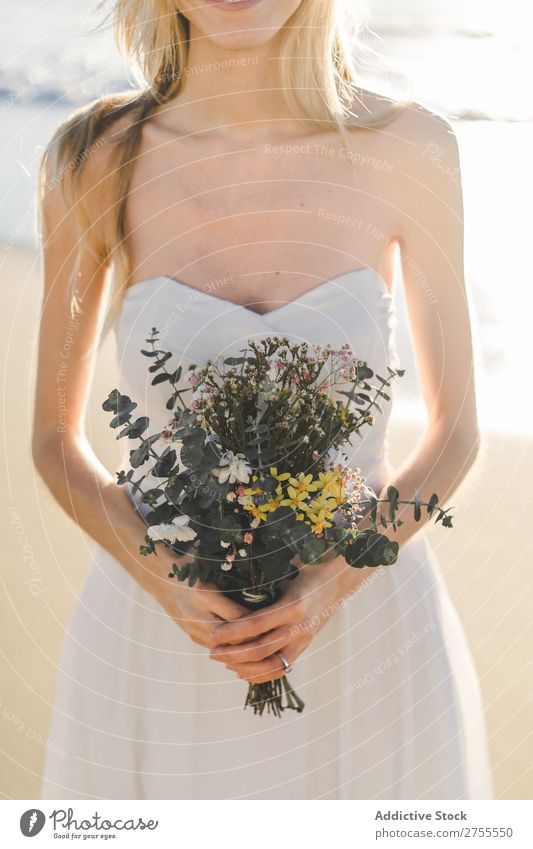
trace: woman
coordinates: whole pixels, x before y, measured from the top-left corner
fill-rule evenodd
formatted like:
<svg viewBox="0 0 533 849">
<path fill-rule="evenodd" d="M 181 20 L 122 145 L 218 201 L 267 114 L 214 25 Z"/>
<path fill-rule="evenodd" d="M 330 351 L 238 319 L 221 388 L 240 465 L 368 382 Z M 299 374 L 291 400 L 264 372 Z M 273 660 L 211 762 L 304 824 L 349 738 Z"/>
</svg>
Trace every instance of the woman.
<svg viewBox="0 0 533 849">
<path fill-rule="evenodd" d="M 102 326 L 113 327 L 117 343 L 120 390 L 143 402 L 146 414 L 163 428 L 165 392 L 151 386 L 140 348 L 154 325 L 179 361 L 197 363 L 236 349 L 253 334 L 277 333 L 318 344 L 346 342 L 378 372 L 394 359 L 392 286 L 401 271 L 428 418 L 424 439 L 400 469 L 392 470 L 384 452 L 388 406 L 350 457 L 378 492 L 393 483 L 404 497 L 435 492 L 448 500 L 474 461 L 478 444 L 469 321 L 464 287 L 462 209 L 456 141 L 447 121 L 415 103 L 395 103 L 356 86 L 338 0 L 179 0 L 118 1 L 113 8 L 118 42 L 142 74 L 142 89 L 93 102 L 60 125 L 43 158 L 41 207 L 45 277 L 33 450 L 36 466 L 56 499 L 96 543 L 92 564 L 68 630 L 63 651 L 42 798 L 488 798 L 491 790 L 478 685 L 464 635 L 422 530 L 408 518 L 395 535 L 402 549 L 394 567 L 353 571 L 340 557 L 317 569 L 304 568 L 277 604 L 253 614 L 208 586 L 178 586 L 167 577 L 174 556 L 138 557 L 146 529 L 127 492 L 95 457 L 84 431 L 84 411 Z M 242 708 L 246 681 L 259 682 L 282 676 L 283 658 L 295 667 L 290 679 L 308 705 L 303 714 L 257 717 Z M 60 343 L 73 309 L 78 323 L 64 378 L 65 420 L 58 429 L 55 391 Z"/>
</svg>

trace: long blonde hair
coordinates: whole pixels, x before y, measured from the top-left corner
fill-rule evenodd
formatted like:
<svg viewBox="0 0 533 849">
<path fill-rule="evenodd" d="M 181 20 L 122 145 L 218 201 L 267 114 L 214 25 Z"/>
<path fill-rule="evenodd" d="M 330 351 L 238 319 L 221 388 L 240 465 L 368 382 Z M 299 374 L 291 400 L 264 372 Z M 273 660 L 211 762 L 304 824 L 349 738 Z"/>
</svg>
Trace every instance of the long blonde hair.
<svg viewBox="0 0 533 849">
<path fill-rule="evenodd" d="M 189 32 L 187 19 L 176 10 L 174 0 L 111 0 L 112 7 L 103 22 L 111 19 L 118 48 L 127 59 L 139 83 L 139 89 L 101 97 L 75 112 L 58 126 L 42 156 L 39 177 L 39 232 L 43 234 L 42 202 L 48 189 L 59 181 L 73 212 L 79 235 L 79 241 L 95 251 L 112 271 L 109 308 L 104 328 L 104 336 L 116 317 L 124 284 L 131 273 L 131 263 L 125 245 L 125 213 L 128 190 L 144 122 L 156 106 L 172 99 L 180 90 L 187 59 Z M 365 4 L 361 2 L 358 13 L 349 14 L 345 6 L 355 0 L 304 0 L 285 25 L 280 65 L 281 83 L 286 101 L 293 115 L 319 125 L 334 126 L 346 137 L 346 127 L 376 129 L 393 118 L 405 101 L 388 102 L 380 113 L 358 115 L 352 110 L 358 101 L 356 78 L 351 52 L 364 23 Z M 113 173 L 104 177 L 111 179 L 111 221 L 96 220 L 86 207 L 81 179 L 86 163 L 114 123 L 125 115 L 131 116 L 124 130 L 114 134 L 111 140 L 116 158 Z M 73 309 L 79 308 L 76 293 L 79 257 L 75 258 L 70 296 Z M 109 4 L 110 0 L 100 0 L 98 8 Z"/>
</svg>

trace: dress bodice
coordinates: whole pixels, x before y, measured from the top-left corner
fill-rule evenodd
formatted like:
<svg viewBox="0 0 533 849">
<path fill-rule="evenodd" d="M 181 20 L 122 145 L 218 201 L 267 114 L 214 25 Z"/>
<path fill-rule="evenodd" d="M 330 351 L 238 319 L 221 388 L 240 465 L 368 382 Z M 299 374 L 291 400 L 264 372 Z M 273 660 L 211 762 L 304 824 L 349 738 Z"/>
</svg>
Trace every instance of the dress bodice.
<svg viewBox="0 0 533 849">
<path fill-rule="evenodd" d="M 183 386 L 189 386 L 186 382 L 188 366 L 192 363 L 200 365 L 219 356 L 238 356 L 247 339 L 270 335 L 285 335 L 292 341 L 324 346 L 328 344 L 337 349 L 348 342 L 356 358 L 366 361 L 375 374 L 387 375 L 386 365 L 396 366 L 396 353 L 394 341 L 395 314 L 392 297 L 384 281 L 372 268 L 362 268 L 321 283 L 294 300 L 286 302 L 265 314 L 259 314 L 245 306 L 232 303 L 217 294 L 195 289 L 167 276 L 155 277 L 132 284 L 125 293 L 115 327 L 119 375 L 118 389 L 138 403 L 136 414 L 149 416 L 151 432 L 164 426 L 170 417 L 165 407 L 169 394 L 168 383 L 151 386 L 152 375 L 147 371 L 151 361 L 140 353 L 153 326 L 159 331 L 160 348 L 173 352 L 173 367 L 183 365 Z M 385 437 L 390 408 L 390 402 L 382 402 L 383 413 L 376 412 L 374 426 L 365 428 L 360 439 L 354 434 L 351 451 L 347 451 L 350 463 L 367 471 L 383 463 L 385 454 Z"/>
</svg>

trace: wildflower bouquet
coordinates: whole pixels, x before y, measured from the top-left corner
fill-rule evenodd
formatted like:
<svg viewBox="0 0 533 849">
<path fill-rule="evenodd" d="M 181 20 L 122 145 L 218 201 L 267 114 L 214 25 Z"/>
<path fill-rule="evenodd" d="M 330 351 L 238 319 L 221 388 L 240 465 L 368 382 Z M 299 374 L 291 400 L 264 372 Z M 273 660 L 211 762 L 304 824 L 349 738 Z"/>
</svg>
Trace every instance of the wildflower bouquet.
<svg viewBox="0 0 533 849">
<path fill-rule="evenodd" d="M 149 418 L 131 419 L 137 404 L 114 389 L 102 406 L 114 416 L 109 426 L 122 429 L 117 437 L 140 441 L 130 453 L 130 470 L 117 472 L 118 483 L 130 485 L 139 504 L 147 505 L 147 532 L 141 554 L 150 555 L 162 543 L 177 554 L 191 553 L 195 558 L 185 565 L 173 565 L 170 576 L 193 585 L 198 581 L 214 583 L 225 593 L 252 609 L 271 604 L 279 597 L 283 580 L 297 578 L 296 555 L 302 564 L 318 564 L 327 557 L 342 555 L 350 566 L 360 568 L 395 563 L 399 546 L 383 532 L 402 523 L 396 514 L 400 504 L 412 504 L 416 521 L 424 508 L 445 526 L 451 526 L 451 515 L 438 507 L 436 494 L 425 504 L 416 495 L 413 501 L 400 501 L 398 491 L 391 486 L 383 500 L 369 489 L 358 468 L 350 468 L 342 449 L 352 436 L 373 423 L 373 410 L 380 410 L 380 399 L 388 400 L 391 381 L 404 373 L 389 367 L 387 377 L 375 375 L 366 363 L 354 358 L 348 345 L 339 350 L 290 343 L 286 337 L 268 337 L 249 341 L 241 356 L 220 358 L 201 367 L 189 366 L 188 386 L 183 387 L 182 368 L 170 369 L 171 353 L 158 348 L 158 331 L 153 327 L 143 354 L 151 361 L 152 385 L 167 384 L 171 394 L 166 406 L 172 416 L 163 431 L 149 434 Z M 261 714 L 265 707 L 279 716 L 285 708 L 300 710 L 305 706 L 285 678 L 267 683 L 250 684 L 246 704 Z M 367 518 L 366 528 L 357 527 L 364 513 Z M 378 516 L 379 504 L 386 504 L 386 512 Z M 187 404 L 182 397 L 191 391 Z"/>
</svg>

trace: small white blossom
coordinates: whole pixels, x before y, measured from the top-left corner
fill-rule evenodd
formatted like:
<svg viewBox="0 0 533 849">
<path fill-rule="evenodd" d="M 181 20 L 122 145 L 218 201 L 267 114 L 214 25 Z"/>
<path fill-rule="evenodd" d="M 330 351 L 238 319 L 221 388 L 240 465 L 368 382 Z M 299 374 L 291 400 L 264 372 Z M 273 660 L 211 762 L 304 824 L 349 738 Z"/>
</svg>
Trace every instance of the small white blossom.
<svg viewBox="0 0 533 849">
<path fill-rule="evenodd" d="M 219 483 L 224 483 L 228 481 L 231 485 L 237 482 L 244 483 L 249 483 L 252 470 L 251 466 L 246 459 L 244 454 L 227 451 L 221 458 L 219 467 L 212 472 L 218 479 Z"/>
<path fill-rule="evenodd" d="M 247 551 L 244 549 L 240 549 L 238 552 L 239 556 L 243 558 L 247 557 Z"/>
<path fill-rule="evenodd" d="M 174 518 L 171 523 L 166 523 L 150 526 L 147 530 L 147 535 L 154 541 L 163 541 L 171 543 L 178 541 L 190 541 L 196 537 L 196 532 L 188 526 L 191 517 L 184 514 Z"/>
<path fill-rule="evenodd" d="M 191 397 L 191 401 L 203 401 L 204 395 L 208 394 L 206 384 L 199 384 L 195 389 Z"/>
<path fill-rule="evenodd" d="M 222 548 L 226 549 L 230 547 L 231 543 L 223 540 L 220 542 Z"/>
<path fill-rule="evenodd" d="M 227 493 L 226 500 L 230 502 L 231 502 L 235 501 L 237 497 L 235 493 L 236 492 L 231 491 Z"/>
<path fill-rule="evenodd" d="M 232 566 L 232 563 L 226 560 L 222 563 L 220 568 L 224 571 L 228 571 L 231 570 Z"/>
</svg>

